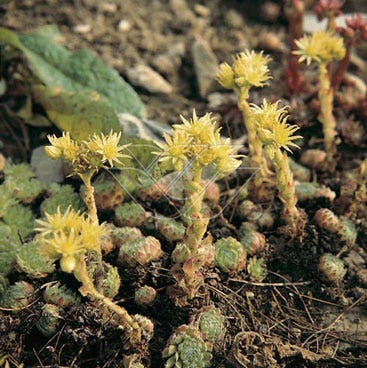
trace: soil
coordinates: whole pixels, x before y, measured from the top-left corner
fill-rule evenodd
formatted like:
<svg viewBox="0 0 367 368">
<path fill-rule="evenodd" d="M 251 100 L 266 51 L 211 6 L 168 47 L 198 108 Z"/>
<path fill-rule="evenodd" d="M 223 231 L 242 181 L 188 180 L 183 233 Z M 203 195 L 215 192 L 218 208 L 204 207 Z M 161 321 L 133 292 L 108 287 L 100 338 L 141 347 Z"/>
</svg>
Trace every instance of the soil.
<svg viewBox="0 0 367 368">
<path fill-rule="evenodd" d="M 357 168 L 366 154 L 367 122 L 366 105 L 349 106 L 345 101 L 349 91 L 344 84 L 344 92 L 338 96 L 335 111 L 340 139 L 336 174 L 314 170 L 314 179 L 335 191 L 337 199 L 332 202 L 324 197 L 298 203 L 308 216 L 303 240 L 289 238 L 279 233 L 281 205 L 278 200 L 258 204 L 263 210 L 270 209 L 276 220 L 274 225 L 263 232 L 266 237 L 266 250 L 262 255 L 266 261 L 269 275 L 261 282 L 251 281 L 245 272 L 229 276 L 214 269 L 206 273 L 205 286 L 200 289 L 200 295 L 184 307 L 176 307 L 165 292 L 172 282 L 169 272 L 170 261 L 168 256 L 147 268 L 130 271 L 121 270 L 122 285 L 120 293 L 116 298 L 130 313 L 140 313 L 151 318 L 155 325 L 155 335 L 144 348 L 144 364 L 148 367 L 164 367 L 161 352 L 175 327 L 189 322 L 191 315 L 205 305 L 213 304 L 225 314 L 227 330 L 224 338 L 213 354 L 212 367 L 367 367 L 367 279 L 365 271 L 367 260 L 367 213 L 365 205 L 357 206 L 353 219 L 358 231 L 357 243 L 347 247 L 335 236 L 317 226 L 312 217 L 319 208 L 330 208 L 339 215 L 344 215 L 356 199 L 346 193 L 347 174 Z M 109 1 L 87 0 L 24 0 L 10 2 L 0 7 L 0 22 L 2 26 L 20 32 L 32 30 L 38 26 L 56 24 L 62 33 L 64 45 L 73 50 L 87 48 L 117 70 L 126 80 L 130 69 L 139 64 L 145 64 L 160 72 L 173 88 L 170 94 L 150 93 L 142 86 L 134 86 L 146 105 L 146 117 L 164 124 L 178 123 L 179 115 L 190 116 L 194 107 L 199 115 L 211 110 L 221 119 L 222 133 L 245 142 L 246 133 L 234 97 L 215 85 L 204 95 L 200 94 L 191 49 L 194 40 L 205 40 L 219 62 L 231 62 L 232 55 L 247 49 L 262 49 L 272 57 L 271 70 L 274 82 L 265 88 L 252 90 L 250 98 L 253 103 L 261 103 L 262 99 L 279 100 L 290 106 L 290 122 L 300 124 L 300 134 L 304 137 L 302 150 L 322 147 L 322 134 L 317 118 L 316 88 L 309 86 L 300 95 L 292 95 L 284 81 L 284 68 L 288 55 L 287 22 L 282 10 L 283 2 L 203 0 L 199 2 L 188 0 L 113 0 Z M 77 309 L 68 310 L 63 317 L 63 328 L 55 335 L 46 339 L 35 327 L 42 305 L 41 292 L 47 279 L 32 281 L 38 297 L 32 304 L 18 312 L 0 311 L 0 366 L 6 362 L 1 357 L 7 355 L 9 366 L 41 367 L 123 367 L 122 357 L 130 352 L 121 336 L 87 300 Z M 32 149 L 45 141 L 48 130 L 30 127 L 16 120 L 3 127 L 5 119 L 1 119 L 2 153 L 16 160 L 29 160 Z M 251 173 L 246 171 L 220 183 L 223 190 L 219 204 L 225 210 L 209 224 L 209 230 L 215 239 L 238 235 L 238 229 L 243 219 L 238 216 L 238 201 L 232 200 L 224 188 L 236 189 L 248 180 Z M 325 281 L 317 270 L 318 259 L 325 252 L 339 255 L 345 261 L 348 271 L 343 281 L 336 284 Z M 149 308 L 138 307 L 132 298 L 135 287 L 147 283 L 158 290 L 157 302 Z M 72 277 L 59 272 L 56 276 L 77 291 L 78 286 Z M 360 2 L 346 1 L 346 11 L 366 11 Z M 366 62 L 363 69 L 352 65 L 352 72 L 366 81 Z M 166 255 L 172 250 L 172 246 L 160 238 Z M 357 50 L 362 60 L 367 56 L 366 47 Z M 214 107 L 213 92 L 219 92 L 219 103 Z M 11 282 L 27 278 L 23 275 L 14 274 Z M 302 152 L 295 152 L 293 157 L 297 162 Z M 151 234 L 151 230 L 145 228 L 145 235 Z M 114 262 L 113 254 L 106 260 Z M 2 115 L 7 112 L 0 104 Z M 241 152 L 247 154 L 246 144 Z"/>
</svg>

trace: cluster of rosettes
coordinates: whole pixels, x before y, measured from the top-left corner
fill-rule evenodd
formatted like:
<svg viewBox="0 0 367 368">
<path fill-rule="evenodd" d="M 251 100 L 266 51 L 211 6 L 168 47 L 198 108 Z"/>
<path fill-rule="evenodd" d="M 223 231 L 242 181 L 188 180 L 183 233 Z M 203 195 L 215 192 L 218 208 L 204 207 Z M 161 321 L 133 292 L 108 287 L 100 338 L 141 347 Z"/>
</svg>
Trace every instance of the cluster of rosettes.
<svg viewBox="0 0 367 368">
<path fill-rule="evenodd" d="M 102 167 L 108 162 L 111 167 L 116 163 L 122 164 L 121 163 L 119 158 L 128 157 L 120 152 L 128 146 L 124 145 L 120 145 L 121 133 L 114 133 L 111 131 L 107 136 L 102 133 L 99 135 L 94 134 L 90 139 L 79 142 L 73 140 L 68 132 L 63 132 L 62 136 L 58 138 L 54 135 L 48 137 L 51 144 L 50 146 L 46 146 L 45 150 L 47 155 L 52 158 L 55 159 L 62 157 L 72 166 L 74 173 L 79 174 L 96 171 Z"/>
<path fill-rule="evenodd" d="M 310 35 L 306 35 L 299 39 L 295 41 L 298 49 L 293 52 L 294 54 L 299 56 L 299 62 L 305 61 L 308 66 L 312 61 L 322 64 L 328 63 L 333 60 L 341 60 L 345 55 L 346 51 L 344 45 L 343 39 L 331 32 L 320 31 L 316 31 Z"/>
<path fill-rule="evenodd" d="M 251 107 L 257 127 L 259 137 L 265 147 L 266 152 L 271 159 L 274 155 L 274 151 L 282 148 L 291 153 L 291 147 L 300 148 L 294 141 L 303 137 L 292 135 L 300 128 L 296 125 L 291 125 L 287 124 L 288 115 L 286 114 L 286 107 L 278 108 L 278 102 L 272 104 L 264 100 L 261 107 L 254 104 Z"/>
<path fill-rule="evenodd" d="M 251 86 L 260 87 L 264 86 L 266 84 L 267 80 L 271 78 L 269 71 L 268 64 L 271 59 L 269 56 L 263 56 L 262 52 L 256 53 L 258 52 L 246 50 L 244 52 L 237 54 L 234 58 L 232 66 L 226 63 L 222 63 L 219 68 L 218 81 L 224 88 L 236 90 L 244 88 L 248 90 Z"/>
<path fill-rule="evenodd" d="M 62 214 L 59 209 L 55 214 L 50 215 L 46 213 L 46 220 L 37 220 L 39 227 L 36 229 L 39 233 L 38 237 L 40 244 L 40 253 L 47 256 L 52 259 L 60 259 L 60 265 L 62 270 L 69 273 L 73 272 L 77 264 L 77 257 L 85 253 L 90 250 L 100 252 L 100 239 L 107 235 L 107 231 L 103 223 L 101 226 L 93 222 L 88 218 L 69 208 Z"/>
<path fill-rule="evenodd" d="M 240 165 L 241 161 L 237 159 L 239 156 L 235 154 L 236 148 L 231 145 L 230 140 L 221 138 L 215 122 L 209 113 L 199 118 L 194 110 L 192 119 L 187 120 L 181 116 L 182 124 L 173 125 L 172 135 L 164 134 L 165 144 L 160 145 L 163 151 L 159 153 L 161 156 L 160 160 L 165 168 L 179 171 L 187 169 L 191 172 L 214 164 L 220 177 L 230 174 Z"/>
</svg>

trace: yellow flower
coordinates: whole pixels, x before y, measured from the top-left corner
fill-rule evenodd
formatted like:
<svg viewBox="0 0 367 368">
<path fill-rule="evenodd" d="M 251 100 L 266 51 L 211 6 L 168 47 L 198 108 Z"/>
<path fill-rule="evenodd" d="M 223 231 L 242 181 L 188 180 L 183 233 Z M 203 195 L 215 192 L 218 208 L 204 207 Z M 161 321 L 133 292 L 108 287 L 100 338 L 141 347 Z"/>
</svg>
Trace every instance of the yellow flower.
<svg viewBox="0 0 367 368">
<path fill-rule="evenodd" d="M 180 130 L 186 133 L 188 137 L 192 138 L 194 144 L 204 145 L 216 143 L 219 138 L 219 131 L 216 127 L 216 123 L 212 117 L 211 118 L 211 113 L 208 113 L 198 119 L 194 108 L 192 119 L 188 120 L 181 116 L 180 117 L 183 124 L 177 124 L 172 127 L 175 129 Z"/>
<path fill-rule="evenodd" d="M 53 214 L 46 213 L 46 220 L 42 220 L 38 219 L 35 221 L 41 226 L 34 229 L 39 232 L 43 235 L 43 236 L 65 230 L 65 229 L 77 226 L 80 222 L 81 215 L 77 212 L 76 212 L 69 206 L 65 212 L 61 214 L 59 206 L 57 209 L 57 213 Z"/>
<path fill-rule="evenodd" d="M 221 86 L 227 89 L 233 89 L 234 85 L 234 73 L 231 66 L 226 63 L 222 63 L 219 67 L 219 71 L 217 77 L 217 79 Z"/>
<path fill-rule="evenodd" d="M 278 101 L 274 104 L 268 104 L 265 99 L 262 108 L 252 104 L 252 111 L 253 111 L 257 126 L 259 138 L 265 146 L 269 146 L 275 149 L 284 148 L 286 151 L 291 152 L 291 147 L 299 148 L 299 146 L 292 141 L 302 138 L 302 136 L 296 136 L 292 135 L 300 128 L 298 126 L 287 124 L 288 115 L 286 115 L 285 107 L 278 109 L 277 108 Z M 266 151 L 270 152 L 268 147 Z"/>
<path fill-rule="evenodd" d="M 299 62 L 305 61 L 308 66 L 312 61 L 319 63 L 327 63 L 333 60 L 339 60 L 344 57 L 346 52 L 342 38 L 328 31 L 317 31 L 309 35 L 305 35 L 300 39 L 295 41 L 298 48 L 298 50 L 293 51 L 293 54 L 299 55 Z"/>
<path fill-rule="evenodd" d="M 101 238 L 108 233 L 104 224 L 100 225 L 93 223 L 90 218 L 86 218 L 69 207 L 65 213 L 61 214 L 59 209 L 54 215 L 46 214 L 46 220 L 36 220 L 41 227 L 35 228 L 39 233 L 38 238 L 41 244 L 40 252 L 48 257 L 56 259 L 61 259 L 60 263 L 66 266 L 62 269 L 66 272 L 72 272 L 72 260 L 76 261 L 77 256 L 91 250 L 99 251 Z"/>
<path fill-rule="evenodd" d="M 117 133 L 110 131 L 109 135 L 105 136 L 102 132 L 100 135 L 93 135 L 93 138 L 89 141 L 85 143 L 91 151 L 98 153 L 102 155 L 102 163 L 107 161 L 112 168 L 114 162 L 121 164 L 118 158 L 130 157 L 121 153 L 121 151 L 129 145 L 121 145 L 119 144 L 121 137 L 121 132 Z"/>
<path fill-rule="evenodd" d="M 186 132 L 178 130 L 173 130 L 171 135 L 164 133 L 163 135 L 166 141 L 166 144 L 157 144 L 162 148 L 163 152 L 155 152 L 155 154 L 159 154 L 161 156 L 160 161 L 169 166 L 166 169 L 170 169 L 170 164 L 177 171 L 181 171 L 185 165 L 189 158 L 188 151 L 189 151 L 192 138 L 188 136 Z"/>
<path fill-rule="evenodd" d="M 45 149 L 47 155 L 52 158 L 55 159 L 63 156 L 67 161 L 72 162 L 78 157 L 79 149 L 80 149 L 79 145 L 75 141 L 71 139 L 69 132 L 63 132 L 62 136 L 58 138 L 54 135 L 48 136 L 51 146 L 46 146 Z"/>
<path fill-rule="evenodd" d="M 235 56 L 232 67 L 234 74 L 234 80 L 236 85 L 240 88 L 250 88 L 251 86 L 260 87 L 264 86 L 267 80 L 271 78 L 269 71 L 268 64 L 271 59 L 269 56 L 263 56 L 262 52 L 257 53 L 253 51 L 246 50 L 246 51 L 239 54 Z"/>
</svg>

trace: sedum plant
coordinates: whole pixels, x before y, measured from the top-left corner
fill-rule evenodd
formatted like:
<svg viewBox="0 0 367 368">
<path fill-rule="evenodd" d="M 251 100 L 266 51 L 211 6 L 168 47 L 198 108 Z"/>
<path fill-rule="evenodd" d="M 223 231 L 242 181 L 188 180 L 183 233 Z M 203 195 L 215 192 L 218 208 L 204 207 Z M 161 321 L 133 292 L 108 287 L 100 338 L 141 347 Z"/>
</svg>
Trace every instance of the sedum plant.
<svg viewBox="0 0 367 368">
<path fill-rule="evenodd" d="M 209 238 L 203 241 L 209 218 L 202 213 L 202 205 L 205 192 L 205 186 L 203 182 L 203 170 L 210 166 L 214 166 L 218 176 L 222 177 L 230 174 L 240 165 L 240 161 L 235 153 L 235 148 L 230 144 L 230 140 L 221 138 L 216 123 L 209 113 L 199 118 L 194 110 L 192 119 L 187 120 L 181 116 L 182 124 L 173 125 L 171 134 L 163 133 L 166 143 L 161 145 L 163 152 L 159 153 L 162 166 L 166 169 L 172 169 L 182 176 L 185 199 L 185 218 L 187 226 L 183 241 L 177 245 L 172 258 L 175 263 L 172 269 L 172 273 L 185 297 L 192 298 L 203 281 L 203 277 L 200 270 L 204 266 L 209 265 L 213 257 L 208 257 L 209 254 L 213 254 L 213 246 Z"/>
<path fill-rule="evenodd" d="M 202 334 L 198 329 L 187 325 L 178 326 L 169 339 L 165 348 L 162 352 L 162 357 L 166 359 L 165 368 L 205 368 L 210 366 L 210 362 L 212 357 L 210 344 L 204 341 Z"/>
<path fill-rule="evenodd" d="M 85 186 L 85 200 L 88 210 L 88 214 L 94 223 L 98 223 L 97 210 L 94 195 L 94 189 L 91 182 L 93 175 L 98 172 L 101 168 L 105 168 L 107 163 L 112 167 L 116 163 L 122 164 L 119 159 L 128 156 L 120 152 L 127 147 L 119 144 L 121 137 L 121 133 L 114 133 L 111 131 L 107 136 L 102 133 L 99 135 L 94 134 L 91 138 L 80 142 L 73 140 L 68 132 L 64 132 L 62 136 L 58 138 L 54 135 L 48 137 L 51 144 L 45 148 L 46 154 L 53 159 L 62 158 L 72 167 L 72 174 L 79 175 Z"/>
<path fill-rule="evenodd" d="M 286 112 L 286 107 L 278 108 L 278 102 L 272 104 L 264 100 L 262 107 L 252 105 L 252 110 L 256 120 L 258 134 L 259 138 L 264 146 L 264 151 L 266 155 L 273 163 L 277 180 L 277 185 L 279 193 L 279 197 L 283 204 L 283 214 L 287 223 L 290 227 L 292 232 L 296 234 L 301 232 L 304 224 L 304 220 L 300 212 L 296 207 L 297 199 L 295 192 L 295 184 L 288 160 L 287 153 L 281 150 L 291 152 L 291 148 L 300 148 L 293 141 L 302 138 L 301 136 L 293 135 L 300 127 L 287 124 L 288 116 Z"/>
<path fill-rule="evenodd" d="M 308 66 L 312 61 L 316 62 L 318 67 L 319 85 L 319 90 L 318 95 L 320 103 L 320 112 L 318 118 L 323 127 L 324 141 L 324 145 L 326 153 L 326 161 L 332 171 L 335 169 L 335 161 L 332 159 L 336 152 L 336 121 L 333 112 L 334 91 L 331 85 L 328 67 L 333 60 L 340 60 L 344 58 L 346 52 L 342 38 L 329 31 L 317 31 L 311 35 L 307 35 L 295 41 L 298 48 L 294 54 L 299 56 L 299 62 L 305 61 Z"/>
<path fill-rule="evenodd" d="M 246 51 L 236 55 L 231 66 L 226 63 L 222 63 L 219 68 L 219 72 L 217 78 L 222 87 L 232 90 L 238 95 L 238 106 L 242 113 L 246 129 L 250 155 L 250 161 L 252 165 L 259 169 L 255 181 L 255 188 L 261 186 L 264 180 L 269 174 L 266 160 L 262 152 L 262 145 L 257 135 L 256 125 L 253 116 L 248 100 L 251 87 L 263 87 L 271 77 L 269 73 L 268 64 L 270 60 L 270 56 L 265 56 L 260 52 L 246 50 Z"/>
<path fill-rule="evenodd" d="M 81 294 L 99 302 L 118 318 L 118 322 L 128 333 L 132 342 L 139 342 L 141 338 L 141 329 L 137 321 L 132 318 L 124 308 L 117 305 L 108 297 L 96 289 L 94 285 L 93 280 L 88 272 L 88 265 L 86 261 L 86 256 L 87 252 L 95 252 L 100 255 L 100 239 L 106 235 L 107 230 L 104 224 L 98 224 L 90 217 L 84 216 L 70 208 L 63 214 L 59 211 L 54 215 L 46 214 L 46 220 L 37 220 L 38 224 L 38 234 L 37 238 L 40 243 L 40 253 L 54 260 L 59 260 L 60 264 L 61 270 L 67 273 L 73 273 L 76 278 L 82 285 L 80 289 Z"/>
</svg>

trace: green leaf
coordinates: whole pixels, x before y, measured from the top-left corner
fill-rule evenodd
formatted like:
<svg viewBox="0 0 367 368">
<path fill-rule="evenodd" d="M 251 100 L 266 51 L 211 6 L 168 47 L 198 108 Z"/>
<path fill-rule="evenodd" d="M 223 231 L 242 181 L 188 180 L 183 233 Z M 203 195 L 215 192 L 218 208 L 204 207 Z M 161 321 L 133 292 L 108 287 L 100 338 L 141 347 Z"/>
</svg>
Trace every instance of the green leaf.
<svg viewBox="0 0 367 368">
<path fill-rule="evenodd" d="M 109 100 L 116 113 L 128 112 L 138 117 L 142 116 L 143 104 L 133 88 L 122 79 L 116 70 L 107 66 L 99 59 L 95 57 L 87 50 L 81 50 L 74 52 L 70 52 L 62 46 L 54 43 L 50 41 L 49 37 L 44 36 L 37 33 L 19 35 L 19 39 L 24 48 L 25 54 L 32 67 L 34 73 L 37 75 L 41 82 L 48 86 L 58 86 L 68 91 L 75 92 L 85 90 L 94 90 L 98 92 Z"/>
<path fill-rule="evenodd" d="M 55 43 L 61 37 L 55 26 L 49 25 L 28 34 L 18 35 L 11 31 L 0 27 L 0 43 L 10 46 L 23 54 L 33 74 L 33 78 L 28 82 L 33 83 L 35 78 L 38 84 L 48 87 L 60 87 L 59 97 L 54 97 L 52 102 L 48 102 L 46 96 L 51 94 L 52 89 L 45 89 L 40 91 L 39 86 L 33 88 L 34 93 L 47 112 L 50 119 L 61 129 L 68 130 L 73 137 L 77 139 L 81 137 L 85 138 L 90 132 L 97 133 L 101 131 L 106 132 L 112 128 L 116 130 L 122 130 L 117 123 L 117 114 L 128 113 L 140 118 L 143 114 L 144 106 L 138 95 L 129 84 L 124 81 L 114 69 L 106 65 L 99 59 L 86 50 L 71 52 L 59 44 Z M 72 122 L 67 122 L 66 118 L 71 115 Z M 82 121 L 80 126 L 74 128 L 74 124 L 78 124 Z M 67 98 L 71 98 L 71 102 L 66 102 Z M 98 102 L 94 99 L 99 95 Z M 67 107 L 66 111 L 62 110 L 63 107 Z M 98 118 L 102 119 L 98 124 Z"/>
<path fill-rule="evenodd" d="M 77 140 L 87 139 L 92 134 L 98 132 L 109 133 L 111 129 L 115 131 L 120 131 L 118 119 L 111 106 L 108 100 L 94 91 L 67 92 L 58 87 L 47 87 L 40 85 L 35 85 L 32 89 L 32 93 L 36 101 L 43 106 L 48 116 L 60 130 L 68 131 L 73 138 Z"/>
</svg>

